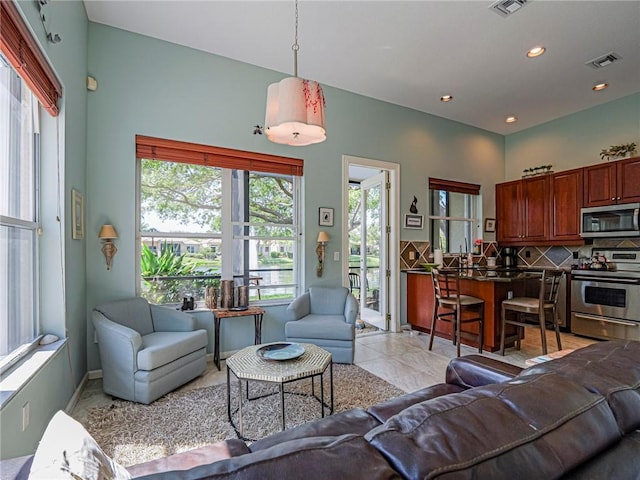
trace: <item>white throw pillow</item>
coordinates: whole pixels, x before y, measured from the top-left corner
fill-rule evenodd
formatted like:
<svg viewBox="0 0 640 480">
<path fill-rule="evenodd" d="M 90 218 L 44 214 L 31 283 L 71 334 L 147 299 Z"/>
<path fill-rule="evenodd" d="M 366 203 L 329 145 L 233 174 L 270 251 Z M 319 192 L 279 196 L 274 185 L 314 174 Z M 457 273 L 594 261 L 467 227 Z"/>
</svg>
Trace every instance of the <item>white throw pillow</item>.
<svg viewBox="0 0 640 480">
<path fill-rule="evenodd" d="M 59 479 L 84 480 L 106 480 L 110 479 L 119 480 L 132 478 L 126 469 L 106 455 L 82 425 L 67 415 L 63 411 L 59 411 L 54 416 L 47 427 L 36 451 L 30 473 L 29 479 L 40 480 L 55 480 Z"/>
</svg>

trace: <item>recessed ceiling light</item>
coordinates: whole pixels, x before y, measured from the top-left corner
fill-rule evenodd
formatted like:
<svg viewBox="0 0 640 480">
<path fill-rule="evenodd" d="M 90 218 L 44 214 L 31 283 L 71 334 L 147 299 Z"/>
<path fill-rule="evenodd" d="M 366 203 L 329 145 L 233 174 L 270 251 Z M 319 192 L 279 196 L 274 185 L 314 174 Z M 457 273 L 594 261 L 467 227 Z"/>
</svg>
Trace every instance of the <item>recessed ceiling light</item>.
<svg viewBox="0 0 640 480">
<path fill-rule="evenodd" d="M 601 83 L 594 84 L 594 87 L 593 85 L 592 90 L 596 91 L 600 91 L 605 89 L 608 87 L 608 83 L 603 82 Z"/>
<path fill-rule="evenodd" d="M 453 95 L 448 94 L 440 97 L 440 100 L 443 102 L 449 102 L 453 100 Z"/>
<path fill-rule="evenodd" d="M 505 117 L 505 122 L 508 123 L 514 123 L 518 120 L 516 116 L 512 115 Z"/>
<path fill-rule="evenodd" d="M 527 57 L 532 58 L 533 58 L 537 57 L 541 55 L 546 51 L 545 47 L 541 46 L 537 46 L 532 48 L 526 53 Z"/>
</svg>

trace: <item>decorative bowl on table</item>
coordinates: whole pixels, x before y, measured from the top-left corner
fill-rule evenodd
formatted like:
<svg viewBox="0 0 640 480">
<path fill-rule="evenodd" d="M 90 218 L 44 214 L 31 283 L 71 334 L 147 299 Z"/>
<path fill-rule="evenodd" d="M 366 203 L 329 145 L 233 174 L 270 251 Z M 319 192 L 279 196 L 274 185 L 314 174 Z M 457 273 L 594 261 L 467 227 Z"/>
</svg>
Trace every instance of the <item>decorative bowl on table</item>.
<svg viewBox="0 0 640 480">
<path fill-rule="evenodd" d="M 295 343 L 273 343 L 259 348 L 256 352 L 261 359 L 269 361 L 284 361 L 297 358 L 304 354 L 305 350 L 302 345 Z"/>
<path fill-rule="evenodd" d="M 431 270 L 438 267 L 440 265 L 437 263 L 422 263 L 420 264 L 427 272 L 431 272 Z"/>
</svg>

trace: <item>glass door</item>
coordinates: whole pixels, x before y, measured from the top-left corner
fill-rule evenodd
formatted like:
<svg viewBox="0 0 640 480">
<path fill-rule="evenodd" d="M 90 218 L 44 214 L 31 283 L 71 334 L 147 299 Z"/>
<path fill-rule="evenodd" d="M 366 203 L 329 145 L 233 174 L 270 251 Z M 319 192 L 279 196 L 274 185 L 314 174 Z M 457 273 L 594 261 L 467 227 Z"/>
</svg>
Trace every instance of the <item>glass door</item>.
<svg viewBox="0 0 640 480">
<path fill-rule="evenodd" d="M 388 173 L 385 171 L 361 182 L 361 200 L 362 212 L 361 233 L 360 266 L 361 281 L 360 288 L 360 318 L 367 323 L 383 330 L 389 330 L 387 299 L 388 299 L 388 249 L 389 241 L 388 216 Z"/>
</svg>

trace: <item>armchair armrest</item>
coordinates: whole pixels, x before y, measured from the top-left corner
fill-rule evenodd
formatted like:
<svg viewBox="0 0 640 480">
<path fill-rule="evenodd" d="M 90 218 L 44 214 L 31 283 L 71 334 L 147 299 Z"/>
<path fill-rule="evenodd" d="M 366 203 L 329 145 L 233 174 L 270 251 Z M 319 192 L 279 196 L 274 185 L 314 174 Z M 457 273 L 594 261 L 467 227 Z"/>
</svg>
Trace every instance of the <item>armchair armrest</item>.
<svg viewBox="0 0 640 480">
<path fill-rule="evenodd" d="M 93 314 L 93 321 L 97 334 L 99 351 L 103 373 L 103 387 L 105 391 L 122 398 L 133 398 L 134 386 L 134 374 L 138 369 L 137 356 L 142 344 L 142 337 L 137 331 L 112 321 L 94 309 Z"/>
<path fill-rule="evenodd" d="M 150 304 L 151 313 L 154 329 L 154 331 L 172 332 L 187 331 L 192 331 L 196 330 L 196 325 L 195 318 L 191 315 L 167 307 Z"/>
<path fill-rule="evenodd" d="M 349 293 L 346 298 L 344 314 L 346 323 L 355 324 L 359 308 L 358 302 L 353 295 Z"/>
<path fill-rule="evenodd" d="M 304 316 L 309 315 L 310 311 L 310 294 L 306 292 L 294 299 L 289 305 L 286 310 L 289 321 L 293 321 L 298 320 Z"/>
</svg>

